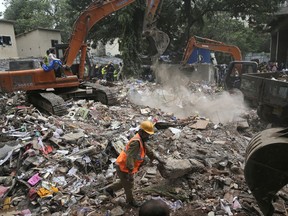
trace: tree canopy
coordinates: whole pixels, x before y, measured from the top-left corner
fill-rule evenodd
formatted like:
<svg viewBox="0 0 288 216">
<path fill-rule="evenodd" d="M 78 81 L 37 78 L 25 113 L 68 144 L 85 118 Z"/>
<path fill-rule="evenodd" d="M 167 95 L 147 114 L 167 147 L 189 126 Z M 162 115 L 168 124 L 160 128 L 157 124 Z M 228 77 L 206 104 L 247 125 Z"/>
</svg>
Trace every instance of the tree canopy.
<svg viewBox="0 0 288 216">
<path fill-rule="evenodd" d="M 268 1 L 250 0 L 163 0 L 161 10 L 157 17 L 157 27 L 169 35 L 171 42 L 168 51 L 177 53 L 182 56 L 186 43 L 191 35 L 197 35 L 221 41 L 239 46 L 242 52 L 252 52 L 267 51 L 267 42 L 269 39 L 269 35 L 262 32 L 263 28 L 271 18 L 278 7 L 284 0 L 272 0 Z M 67 42 L 70 36 L 74 22 L 77 17 L 93 0 L 4 0 L 7 8 L 4 14 L 4 19 L 15 20 L 15 30 L 17 34 L 34 29 L 37 27 L 61 29 L 63 42 Z M 95 25 L 88 35 L 88 39 L 95 41 L 100 41 L 107 42 L 119 37 L 120 47 L 124 61 L 134 69 L 131 72 L 141 63 L 139 58 L 137 57 L 143 48 L 144 44 L 141 36 L 143 20 L 145 8 L 145 0 L 136 0 L 134 3 L 114 13 Z"/>
<path fill-rule="evenodd" d="M 67 10 L 69 7 L 66 0 L 4 0 L 7 7 L 4 13 L 4 18 L 10 20 L 15 20 L 15 35 L 20 34 L 32 30 L 39 27 L 43 28 L 56 29 L 60 29 L 62 33 L 62 38 L 66 41 L 71 31 L 71 29 L 69 25 L 66 24 L 70 22 L 70 18 L 67 12 Z"/>
</svg>

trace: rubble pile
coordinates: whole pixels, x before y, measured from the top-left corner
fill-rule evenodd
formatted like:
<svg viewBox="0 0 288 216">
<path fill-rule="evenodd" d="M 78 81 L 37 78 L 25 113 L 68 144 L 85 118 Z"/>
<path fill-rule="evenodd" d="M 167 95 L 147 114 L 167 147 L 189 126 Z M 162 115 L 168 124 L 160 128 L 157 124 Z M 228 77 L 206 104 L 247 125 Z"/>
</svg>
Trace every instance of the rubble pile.
<svg viewBox="0 0 288 216">
<path fill-rule="evenodd" d="M 233 121 L 225 122 L 213 122 L 208 116 L 190 115 L 180 118 L 172 112 L 163 111 L 163 109 L 132 102 L 135 94 L 139 100 L 147 100 L 145 93 L 160 91 L 160 87 L 155 84 L 132 80 L 117 85 L 120 101 L 119 105 L 109 107 L 98 102 L 82 100 L 68 102 L 69 113 L 65 116 L 59 117 L 42 113 L 25 101 L 25 95 L 21 92 L 0 96 L 1 113 L 0 120 L 1 129 L 0 142 L 0 202 L 1 214 L 16 215 L 137 215 L 137 210 L 126 205 L 124 191 L 116 191 L 116 197 L 111 197 L 106 189 L 116 181 L 114 161 L 129 139 L 135 132 L 140 122 L 148 119 L 155 122 L 156 133 L 148 143 L 157 155 L 164 163 L 156 161 L 147 161 L 135 178 L 135 197 L 142 202 L 149 199 L 161 199 L 169 205 L 174 215 L 260 215 L 256 202 L 245 183 L 243 172 L 245 160 L 245 149 L 251 137 L 266 127 L 259 120 L 254 110 L 248 110 L 240 116 L 234 116 Z M 216 87 L 189 82 L 187 86 L 192 94 L 200 91 L 204 94 L 215 96 L 219 91 Z M 284 214 L 283 206 L 276 211 Z M 186 106 L 177 106 L 181 110 Z M 170 99 L 165 96 L 165 102 Z"/>
<path fill-rule="evenodd" d="M 12 61 L 8 59 L 4 59 L 6 60 L 1 60 L 0 63 L 0 71 L 4 71 L 8 69 L 9 67 L 9 61 Z"/>
</svg>

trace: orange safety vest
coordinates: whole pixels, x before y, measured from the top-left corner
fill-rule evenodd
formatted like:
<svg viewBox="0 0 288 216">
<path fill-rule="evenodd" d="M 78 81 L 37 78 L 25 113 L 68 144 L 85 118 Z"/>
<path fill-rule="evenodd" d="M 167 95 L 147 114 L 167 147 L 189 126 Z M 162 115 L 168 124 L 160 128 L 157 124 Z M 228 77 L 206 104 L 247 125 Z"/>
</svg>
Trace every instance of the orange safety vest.
<svg viewBox="0 0 288 216">
<path fill-rule="evenodd" d="M 139 134 L 137 133 L 128 143 L 117 158 L 116 163 L 121 171 L 124 172 L 128 173 L 129 171 L 126 166 L 127 155 L 126 153 L 128 150 L 132 141 L 136 141 L 135 140 L 139 142 L 140 146 L 139 152 L 137 158 L 134 163 L 134 168 L 132 171 L 132 173 L 136 173 L 139 169 L 141 164 L 143 163 L 146 153 L 145 149 L 143 145 L 142 139 L 141 139 Z"/>
</svg>

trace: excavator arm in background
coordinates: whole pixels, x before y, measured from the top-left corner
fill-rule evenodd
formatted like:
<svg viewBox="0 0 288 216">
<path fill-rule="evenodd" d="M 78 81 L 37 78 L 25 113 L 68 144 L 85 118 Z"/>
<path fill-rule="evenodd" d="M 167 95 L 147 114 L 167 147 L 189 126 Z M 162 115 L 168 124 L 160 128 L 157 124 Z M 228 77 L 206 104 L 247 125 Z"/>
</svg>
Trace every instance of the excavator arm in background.
<svg viewBox="0 0 288 216">
<path fill-rule="evenodd" d="M 84 76 L 87 46 L 86 41 L 87 35 L 89 31 L 96 23 L 110 14 L 136 1 L 134 0 L 94 0 L 79 16 L 75 22 L 73 31 L 67 48 L 64 53 L 63 60 L 64 66 L 57 69 L 46 71 L 42 68 L 29 67 L 24 69 L 18 68 L 12 68 L 8 71 L 1 71 L 0 76 L 0 91 L 5 92 L 22 91 L 26 91 L 29 99 L 32 104 L 51 113 L 58 115 L 64 114 L 67 110 L 64 99 L 75 98 L 96 100 L 108 105 L 113 105 L 117 100 L 113 91 L 108 88 L 97 83 L 92 83 L 82 82 Z M 155 28 L 153 24 L 156 11 L 161 0 L 147 0 L 146 2 L 149 7 L 146 11 L 145 20 L 145 24 L 144 31 L 149 32 L 155 43 L 161 42 L 161 34 L 154 33 Z M 71 67 L 80 51 L 80 62 L 73 74 Z M 55 72 L 59 72 L 58 69 L 61 69 L 61 74 L 64 75 L 62 70 L 64 70 L 66 76 L 57 78 Z M 156 45 L 157 51 L 160 55 L 165 51 L 162 46 Z M 53 92 L 47 92 L 46 89 L 53 89 Z M 19 62 L 15 61 L 15 65 L 20 65 Z M 30 66 L 30 61 L 26 64 Z"/>
<path fill-rule="evenodd" d="M 189 40 L 186 47 L 183 57 L 182 61 L 182 65 L 188 64 L 187 63 L 192 53 L 195 48 L 199 48 L 226 53 L 231 54 L 234 59 L 234 61 L 241 61 L 242 59 L 241 51 L 240 50 L 237 46 L 225 44 L 225 43 L 206 38 L 196 37 L 198 36 L 192 36 Z M 197 40 L 198 38 L 198 42 Z"/>
<path fill-rule="evenodd" d="M 148 40 L 149 44 L 149 55 L 150 55 L 153 62 L 157 61 L 161 55 L 165 52 L 170 42 L 170 38 L 169 37 L 165 32 L 161 31 L 156 27 L 156 23 L 157 19 L 156 17 L 161 9 L 162 3 L 163 5 L 163 0 L 146 0 L 146 7 L 145 14 L 143 22 L 143 31 L 142 33 L 144 37 Z"/>
<path fill-rule="evenodd" d="M 68 68 L 72 66 L 73 62 L 80 50 L 81 54 L 80 61 L 78 76 L 82 80 L 84 76 L 85 66 L 86 52 L 87 48 L 86 41 L 87 34 L 94 25 L 103 18 L 116 11 L 134 2 L 136 0 L 109 0 L 105 1 L 97 0 L 92 3 L 77 19 L 74 25 L 73 35 L 71 35 L 69 45 L 64 55 L 64 63 Z M 143 30 L 143 34 L 148 40 L 151 47 L 156 47 L 148 50 L 155 50 L 151 55 L 154 59 L 160 56 L 167 48 L 169 44 L 170 40 L 167 34 L 157 29 L 155 25 L 155 16 L 157 9 L 161 2 L 161 0 L 146 0 L 146 9 L 144 19 Z"/>
<path fill-rule="evenodd" d="M 89 7 L 84 11 L 79 16 L 74 24 L 74 29 L 69 41 L 69 45 L 64 55 L 64 64 L 69 67 L 71 67 L 80 50 L 81 53 L 78 78 L 83 79 L 85 68 L 85 63 L 87 47 L 86 40 L 89 31 L 96 23 L 110 14 L 134 2 L 136 0 L 108 0 L 104 1 L 102 0 L 98 0 L 91 3 Z"/>
</svg>

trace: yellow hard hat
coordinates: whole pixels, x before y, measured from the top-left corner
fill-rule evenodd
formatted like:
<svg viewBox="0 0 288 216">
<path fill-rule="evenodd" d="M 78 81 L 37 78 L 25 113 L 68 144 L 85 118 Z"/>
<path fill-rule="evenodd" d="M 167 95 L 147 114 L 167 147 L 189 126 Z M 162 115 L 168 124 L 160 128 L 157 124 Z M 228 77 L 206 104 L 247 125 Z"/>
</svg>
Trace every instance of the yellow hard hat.
<svg viewBox="0 0 288 216">
<path fill-rule="evenodd" d="M 145 132 L 151 135 L 154 134 L 154 124 L 150 121 L 143 121 L 140 125 L 140 129 L 144 130 Z"/>
</svg>

